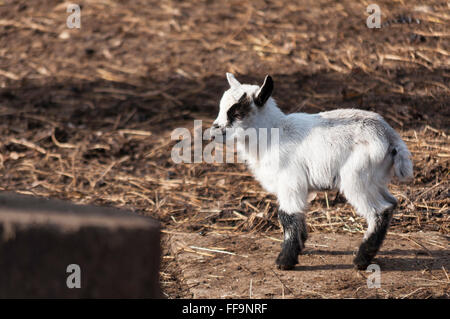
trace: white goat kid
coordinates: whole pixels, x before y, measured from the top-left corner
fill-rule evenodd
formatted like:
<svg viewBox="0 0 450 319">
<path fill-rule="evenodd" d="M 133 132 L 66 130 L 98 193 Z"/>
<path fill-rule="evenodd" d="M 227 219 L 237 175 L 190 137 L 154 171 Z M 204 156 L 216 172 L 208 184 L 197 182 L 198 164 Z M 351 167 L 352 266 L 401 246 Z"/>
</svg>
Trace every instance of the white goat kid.
<svg viewBox="0 0 450 319">
<path fill-rule="evenodd" d="M 307 236 L 305 217 L 309 196 L 317 191 L 336 189 L 346 197 L 360 215 L 366 219 L 368 227 L 354 261 L 357 269 L 365 269 L 376 255 L 385 237 L 397 201 L 388 191 L 387 185 L 394 173 L 401 181 L 412 177 L 412 163 L 410 159 L 410 153 L 398 134 L 376 113 L 354 109 L 342 109 L 314 114 L 299 113 L 285 114 L 279 109 L 271 96 L 273 89 L 273 79 L 267 75 L 262 86 L 244 84 L 240 84 L 232 74 L 226 73 L 230 88 L 224 93 L 220 103 L 220 110 L 211 130 L 212 135 L 228 133 L 226 139 L 239 137 L 243 129 L 279 128 L 278 145 L 270 142 L 264 151 L 260 147 L 258 154 L 250 151 L 244 139 L 237 139 L 238 152 L 241 152 L 255 177 L 267 191 L 275 194 L 279 202 L 278 218 L 283 228 L 284 238 L 281 251 L 276 261 L 279 269 L 292 269 L 298 262 L 298 255 L 304 247 Z"/>
</svg>

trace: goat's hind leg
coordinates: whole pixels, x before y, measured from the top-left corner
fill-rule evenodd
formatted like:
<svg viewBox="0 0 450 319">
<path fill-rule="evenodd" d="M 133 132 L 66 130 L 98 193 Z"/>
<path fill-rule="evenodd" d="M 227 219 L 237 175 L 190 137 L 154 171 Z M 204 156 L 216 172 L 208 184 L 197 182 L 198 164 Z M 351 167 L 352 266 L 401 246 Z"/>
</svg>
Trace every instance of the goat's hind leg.
<svg viewBox="0 0 450 319">
<path fill-rule="evenodd" d="M 307 233 L 305 215 L 302 213 L 289 214 L 279 209 L 278 216 L 279 220 L 283 228 L 284 238 L 281 251 L 277 258 L 276 263 L 280 269 L 286 270 L 293 269 L 296 264 L 298 264 L 298 256 L 304 248 L 304 244 L 307 238 Z"/>
<path fill-rule="evenodd" d="M 386 190 L 380 190 L 380 194 L 386 202 L 388 202 L 391 206 L 385 209 L 381 213 L 377 213 L 367 217 L 368 227 L 363 240 L 358 250 L 357 255 L 353 261 L 357 269 L 364 270 L 369 266 L 372 260 L 378 252 L 384 240 L 397 203 L 396 199 Z"/>
</svg>

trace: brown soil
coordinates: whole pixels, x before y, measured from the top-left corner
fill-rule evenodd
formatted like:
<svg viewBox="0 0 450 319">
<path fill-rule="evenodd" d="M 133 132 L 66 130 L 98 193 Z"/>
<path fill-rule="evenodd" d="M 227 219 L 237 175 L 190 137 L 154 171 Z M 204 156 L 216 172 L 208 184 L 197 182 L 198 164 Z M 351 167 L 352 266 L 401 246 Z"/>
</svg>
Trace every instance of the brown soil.
<svg viewBox="0 0 450 319">
<path fill-rule="evenodd" d="M 211 233 L 205 236 L 189 233 L 170 233 L 169 255 L 176 260 L 183 285 L 179 292 L 183 297 L 202 298 L 431 298 L 448 298 L 450 291 L 447 269 L 450 265 L 450 254 L 448 250 L 449 238 L 436 233 L 390 234 L 385 242 L 384 247 L 373 262 L 380 267 L 380 287 L 369 288 L 368 283 L 374 283 L 369 277 L 374 273 L 353 270 L 352 260 L 362 236 L 350 234 L 336 234 L 314 233 L 307 243 L 305 251 L 299 258 L 299 264 L 293 271 L 282 271 L 275 268 L 274 261 L 280 249 L 279 234 L 225 234 Z M 201 248 L 221 250 L 218 254 Z"/>
<path fill-rule="evenodd" d="M 450 50 L 449 31 L 450 9 L 446 1 L 377 1 L 382 11 L 382 29 L 366 28 L 366 3 L 351 1 L 306 0 L 298 4 L 282 0 L 264 1 L 195 2 L 185 1 L 80 1 L 82 29 L 67 29 L 66 4 L 56 0 L 16 1 L 0 1 L 0 189 L 38 196 L 126 208 L 161 221 L 168 235 L 163 242 L 166 253 L 160 278 L 168 297 L 203 296 L 199 288 L 190 287 L 186 280 L 193 280 L 206 269 L 216 277 L 214 266 L 223 265 L 238 278 L 255 271 L 238 282 L 236 287 L 220 294 L 221 281 L 207 278 L 212 296 L 248 296 L 249 281 L 254 278 L 254 296 L 279 297 L 283 281 L 286 297 L 448 297 L 448 237 L 450 230 L 449 204 Z M 313 243 L 316 239 L 323 254 L 314 247 L 302 259 L 299 270 L 283 274 L 274 269 L 273 263 L 279 244 L 266 237 L 280 238 L 276 200 L 255 182 L 243 165 L 199 164 L 175 165 L 170 157 L 172 147 L 171 132 L 176 127 L 192 128 L 194 119 L 203 119 L 206 128 L 216 116 L 219 98 L 226 87 L 225 72 L 234 72 L 242 82 L 260 83 L 267 72 L 273 76 L 275 83 L 274 97 L 285 112 L 316 112 L 344 107 L 355 107 L 379 112 L 402 135 L 413 155 L 415 178 L 411 184 L 392 183 L 391 190 L 399 201 L 390 236 L 379 259 L 383 274 L 391 284 L 376 291 L 365 289 L 363 275 L 351 269 L 351 253 L 366 225 L 338 193 L 320 193 L 311 204 L 308 221 Z M 216 253 L 210 269 L 172 248 L 179 240 L 198 247 L 216 246 L 248 256 L 239 271 L 233 262 L 237 257 Z M 218 236 L 231 236 L 235 242 L 213 243 Z M 419 253 L 421 245 L 428 247 L 432 257 Z M 187 266 L 198 275 L 179 275 Z M 336 245 L 328 244 L 326 237 L 336 239 Z M 272 285 L 260 286 L 265 277 Z M 415 282 L 404 278 L 421 278 Z"/>
</svg>

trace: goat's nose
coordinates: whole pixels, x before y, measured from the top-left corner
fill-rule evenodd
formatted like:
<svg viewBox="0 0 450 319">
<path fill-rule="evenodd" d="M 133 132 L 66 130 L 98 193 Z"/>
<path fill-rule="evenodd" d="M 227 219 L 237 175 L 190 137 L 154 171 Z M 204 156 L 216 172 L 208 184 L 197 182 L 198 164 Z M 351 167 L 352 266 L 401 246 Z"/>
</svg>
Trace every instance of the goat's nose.
<svg viewBox="0 0 450 319">
<path fill-rule="evenodd" d="M 219 125 L 217 123 L 213 123 L 213 124 L 212 128 L 217 129 L 219 128 Z"/>
</svg>

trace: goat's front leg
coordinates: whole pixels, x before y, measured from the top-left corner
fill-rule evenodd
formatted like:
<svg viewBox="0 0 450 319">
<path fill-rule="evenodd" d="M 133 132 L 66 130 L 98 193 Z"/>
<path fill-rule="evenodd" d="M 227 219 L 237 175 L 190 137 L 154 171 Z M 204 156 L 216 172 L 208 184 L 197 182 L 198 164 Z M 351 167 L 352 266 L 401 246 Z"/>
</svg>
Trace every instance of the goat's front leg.
<svg viewBox="0 0 450 319">
<path fill-rule="evenodd" d="M 281 251 L 277 258 L 276 263 L 279 269 L 288 270 L 293 269 L 296 264 L 298 264 L 298 256 L 304 248 L 305 242 L 307 238 L 307 232 L 305 219 L 305 215 L 302 213 L 295 213 L 289 214 L 282 210 L 279 210 L 278 215 L 279 220 L 283 228 L 284 238 Z"/>
</svg>

